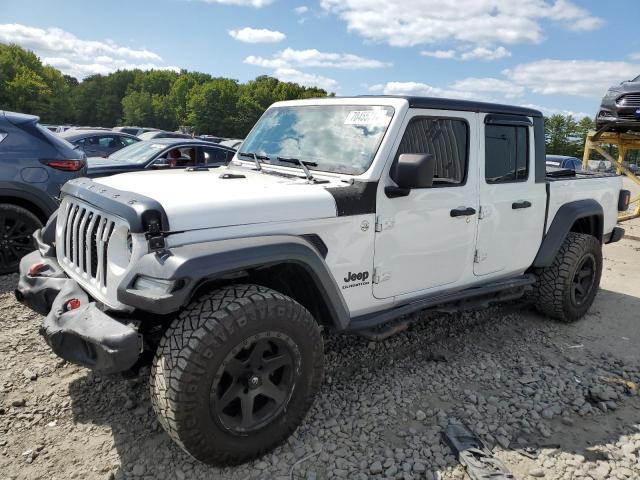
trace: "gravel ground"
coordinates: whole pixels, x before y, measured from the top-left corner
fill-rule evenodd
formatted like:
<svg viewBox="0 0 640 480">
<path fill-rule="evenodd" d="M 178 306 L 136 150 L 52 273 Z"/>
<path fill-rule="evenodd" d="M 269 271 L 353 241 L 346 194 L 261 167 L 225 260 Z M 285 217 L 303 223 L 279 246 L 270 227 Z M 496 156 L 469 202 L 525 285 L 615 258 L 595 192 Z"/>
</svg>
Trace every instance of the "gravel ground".
<svg viewBox="0 0 640 480">
<path fill-rule="evenodd" d="M 518 478 L 581 479 L 640 479 L 640 392 L 630 382 L 640 383 L 639 325 L 640 299 L 640 242 L 627 240 L 607 247 L 602 290 L 588 316 L 576 324 L 563 326 L 516 304 L 472 313 L 430 316 L 406 332 L 379 344 L 355 337 L 335 336 L 327 337 L 325 384 L 307 419 L 287 443 L 261 459 L 238 467 L 219 469 L 199 464 L 181 451 L 160 428 L 151 409 L 146 376 L 127 380 L 120 377 L 101 377 L 56 358 L 36 333 L 41 318 L 18 304 L 11 295 L 17 276 L 0 277 L 0 478 L 96 479 L 321 479 L 330 478 L 463 479 L 466 474 L 441 439 L 442 428 L 450 421 L 462 421 L 478 434 Z"/>
</svg>

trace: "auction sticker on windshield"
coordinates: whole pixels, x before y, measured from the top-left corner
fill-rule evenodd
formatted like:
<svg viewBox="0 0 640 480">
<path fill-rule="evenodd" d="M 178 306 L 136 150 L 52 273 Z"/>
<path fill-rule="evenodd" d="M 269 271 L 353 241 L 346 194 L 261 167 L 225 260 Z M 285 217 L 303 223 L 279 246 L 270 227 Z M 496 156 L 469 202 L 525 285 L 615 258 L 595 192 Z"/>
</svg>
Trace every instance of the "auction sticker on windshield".
<svg viewBox="0 0 640 480">
<path fill-rule="evenodd" d="M 350 111 L 347 116 L 344 122 L 345 125 L 376 125 L 382 122 L 386 116 L 384 111 L 378 110 L 366 110 L 362 111 Z"/>
</svg>

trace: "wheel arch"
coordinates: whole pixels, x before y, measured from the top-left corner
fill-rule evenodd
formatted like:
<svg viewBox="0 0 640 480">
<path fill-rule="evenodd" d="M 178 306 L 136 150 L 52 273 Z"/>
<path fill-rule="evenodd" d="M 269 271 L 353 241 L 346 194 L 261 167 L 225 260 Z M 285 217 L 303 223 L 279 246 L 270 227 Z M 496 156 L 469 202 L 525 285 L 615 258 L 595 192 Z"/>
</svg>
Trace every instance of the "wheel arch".
<svg viewBox="0 0 640 480">
<path fill-rule="evenodd" d="M 51 214 L 57 209 L 57 205 L 53 199 L 48 199 L 45 193 L 27 184 L 10 182 L 0 182 L 0 203 L 7 203 L 22 207 L 28 210 L 38 217 L 44 226 Z"/>
<path fill-rule="evenodd" d="M 340 330 L 345 329 L 350 320 L 348 309 L 335 281 L 319 251 L 305 238 L 287 235 L 276 235 L 214 241 L 174 248 L 166 259 L 160 254 L 148 254 L 139 261 L 136 269 L 128 274 L 118 289 L 118 301 L 146 311 L 165 313 L 178 310 L 203 292 L 234 283 L 253 283 L 273 289 L 291 297 L 310 311 L 318 323 Z M 136 278 L 141 275 L 153 278 L 180 282 L 183 286 L 176 291 L 161 297 L 133 288 Z"/>
<path fill-rule="evenodd" d="M 544 237 L 532 266 L 538 268 L 550 266 L 569 232 L 582 233 L 592 235 L 602 244 L 603 238 L 604 215 L 602 206 L 596 201 L 592 199 L 586 199 L 566 203 L 560 207 Z"/>
</svg>

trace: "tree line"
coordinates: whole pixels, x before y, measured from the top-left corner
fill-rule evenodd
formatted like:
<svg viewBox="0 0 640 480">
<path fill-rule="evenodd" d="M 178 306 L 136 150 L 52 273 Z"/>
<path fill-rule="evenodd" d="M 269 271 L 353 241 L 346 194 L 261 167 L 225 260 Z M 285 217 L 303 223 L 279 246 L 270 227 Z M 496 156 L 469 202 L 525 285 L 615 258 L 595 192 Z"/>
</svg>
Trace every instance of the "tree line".
<svg viewBox="0 0 640 480">
<path fill-rule="evenodd" d="M 277 101 L 328 96 L 326 90 L 280 81 L 270 76 L 261 76 L 245 83 L 230 78 L 216 77 L 201 72 L 157 70 L 120 70 L 107 75 L 92 75 L 80 81 L 42 63 L 35 54 L 16 45 L 0 44 L 0 108 L 7 110 L 38 115 L 43 123 L 111 127 L 119 125 L 134 125 L 175 131 L 179 126 L 191 126 L 197 134 L 213 134 L 226 137 L 243 138 L 267 107 Z"/>
</svg>

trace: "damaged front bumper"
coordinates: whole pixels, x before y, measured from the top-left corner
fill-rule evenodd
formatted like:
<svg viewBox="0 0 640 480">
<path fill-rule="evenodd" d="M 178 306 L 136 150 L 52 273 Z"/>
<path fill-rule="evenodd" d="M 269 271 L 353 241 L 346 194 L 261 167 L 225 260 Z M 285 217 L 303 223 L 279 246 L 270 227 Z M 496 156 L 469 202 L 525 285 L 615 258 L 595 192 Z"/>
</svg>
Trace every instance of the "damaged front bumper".
<svg viewBox="0 0 640 480">
<path fill-rule="evenodd" d="M 67 361 L 86 367 L 101 373 L 114 373 L 128 370 L 136 363 L 143 349 L 143 339 L 136 329 L 104 313 L 99 307 L 78 284 L 67 276 L 53 257 L 43 256 L 40 251 L 35 251 L 23 258 L 20 265 L 20 279 L 15 293 L 17 300 L 37 312 L 46 316 L 40 330 L 47 343 L 56 354 Z"/>
</svg>

